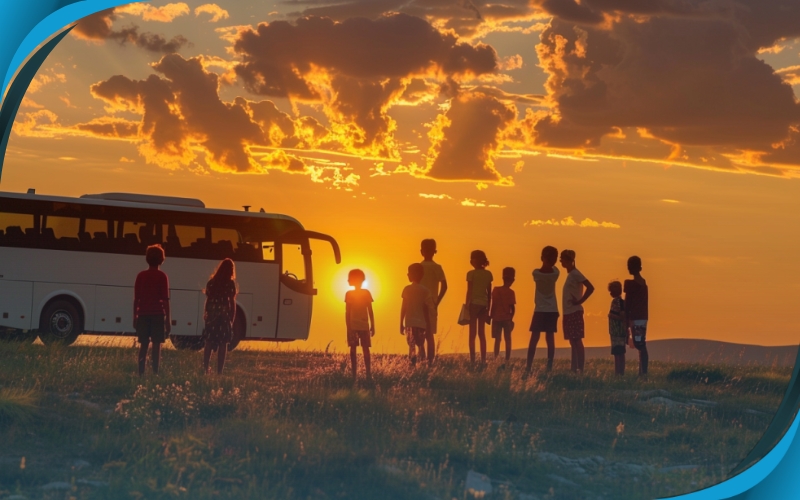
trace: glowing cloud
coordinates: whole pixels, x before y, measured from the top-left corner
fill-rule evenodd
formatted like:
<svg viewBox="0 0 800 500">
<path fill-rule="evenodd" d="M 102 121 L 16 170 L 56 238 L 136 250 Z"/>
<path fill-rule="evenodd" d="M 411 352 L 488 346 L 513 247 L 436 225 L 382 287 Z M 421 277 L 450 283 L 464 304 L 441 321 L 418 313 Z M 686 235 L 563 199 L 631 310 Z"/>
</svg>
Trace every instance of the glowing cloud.
<svg viewBox="0 0 800 500">
<path fill-rule="evenodd" d="M 601 228 L 618 229 L 622 226 L 618 224 L 610 222 L 600 222 L 587 218 L 586 218 L 579 222 L 576 222 L 571 215 L 560 220 L 555 219 L 541 220 L 533 220 L 524 223 L 524 226 L 528 226 L 539 227 L 544 226 L 567 227 L 590 228 Z"/>
<path fill-rule="evenodd" d="M 229 14 L 228 11 L 215 4 L 204 4 L 194 9 L 195 16 L 198 16 L 202 13 L 206 13 L 211 14 L 211 18 L 208 22 L 217 22 L 223 19 L 229 18 Z"/>
</svg>

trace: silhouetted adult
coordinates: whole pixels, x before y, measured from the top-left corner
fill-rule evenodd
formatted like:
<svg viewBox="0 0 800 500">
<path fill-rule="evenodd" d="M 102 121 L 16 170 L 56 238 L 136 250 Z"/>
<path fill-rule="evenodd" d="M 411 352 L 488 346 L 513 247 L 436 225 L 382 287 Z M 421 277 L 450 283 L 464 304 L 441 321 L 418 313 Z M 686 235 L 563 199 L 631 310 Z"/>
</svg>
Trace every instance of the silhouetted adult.
<svg viewBox="0 0 800 500">
<path fill-rule="evenodd" d="M 165 253 L 159 244 L 148 246 L 145 255 L 149 268 L 139 273 L 136 278 L 134 290 L 134 300 L 133 323 L 140 345 L 138 356 L 138 372 L 140 376 L 144 375 L 147 353 L 150 343 L 152 343 L 152 365 L 154 374 L 158 374 L 161 345 L 169 334 L 171 330 L 171 322 L 169 298 L 169 284 L 167 275 L 158 268 L 165 261 Z"/>
<path fill-rule="evenodd" d="M 646 377 L 649 359 L 646 343 L 646 338 L 648 319 L 648 287 L 645 279 L 641 276 L 642 264 L 641 259 L 637 256 L 631 256 L 626 263 L 629 273 L 633 276 L 633 280 L 625 280 L 624 284 L 626 316 L 632 337 L 634 346 L 639 352 L 639 377 Z"/>
<path fill-rule="evenodd" d="M 235 298 L 237 293 L 237 286 L 235 280 L 235 264 L 230 258 L 222 260 L 208 282 L 205 290 L 206 298 L 204 312 L 205 328 L 203 334 L 205 342 L 203 362 L 205 374 L 210 372 L 210 360 L 211 354 L 215 349 L 218 353 L 218 360 L 217 373 L 221 374 L 224 366 L 228 344 L 232 339 L 236 310 Z"/>
</svg>

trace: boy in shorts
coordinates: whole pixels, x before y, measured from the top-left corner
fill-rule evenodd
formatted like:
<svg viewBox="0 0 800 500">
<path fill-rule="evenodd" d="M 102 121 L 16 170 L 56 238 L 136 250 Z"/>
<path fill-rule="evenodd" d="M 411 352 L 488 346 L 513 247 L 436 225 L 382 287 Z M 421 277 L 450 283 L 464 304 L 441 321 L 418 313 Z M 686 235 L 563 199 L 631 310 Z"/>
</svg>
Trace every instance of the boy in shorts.
<svg viewBox="0 0 800 500">
<path fill-rule="evenodd" d="M 374 315 L 372 305 L 373 300 L 370 291 L 362 288 L 363 283 L 366 279 L 364 272 L 359 269 L 354 269 L 349 272 L 347 283 L 355 288 L 345 293 L 346 311 L 347 342 L 350 349 L 351 369 L 353 381 L 357 380 L 357 348 L 360 344 L 362 348 L 367 381 L 371 381 L 371 360 L 370 356 L 371 338 L 375 334 Z"/>
<path fill-rule="evenodd" d="M 641 259 L 637 256 L 631 256 L 626 263 L 629 273 L 633 276 L 633 280 L 625 280 L 624 284 L 626 315 L 628 325 L 630 329 L 634 347 L 639 351 L 639 376 L 643 378 L 647 377 L 649 357 L 646 344 L 646 338 L 648 319 L 648 287 L 645 279 L 641 276 L 642 264 Z"/>
<path fill-rule="evenodd" d="M 492 337 L 495 339 L 494 348 L 495 359 L 499 357 L 500 346 L 501 340 L 505 339 L 505 360 L 506 364 L 510 360 L 511 352 L 511 336 L 514 326 L 513 318 L 515 313 L 515 292 L 510 288 L 515 280 L 515 268 L 507 267 L 502 270 L 503 285 L 498 287 L 493 287 L 491 303 Z M 505 368 L 505 362 L 500 368 Z"/>
<path fill-rule="evenodd" d="M 437 253 L 436 242 L 434 239 L 424 239 L 421 243 L 421 253 L 423 257 L 422 265 L 424 270 L 422 279 L 420 283 L 428 289 L 433 300 L 433 306 L 431 309 L 431 330 L 426 332 L 427 354 L 429 362 L 433 361 L 435 357 L 435 345 L 434 336 L 437 332 L 438 314 L 438 306 L 445 294 L 448 288 L 444 272 L 441 265 L 433 261 L 433 257 Z"/>
<path fill-rule="evenodd" d="M 157 244 L 147 247 L 145 255 L 149 268 L 139 273 L 136 278 L 134 289 L 134 300 L 133 323 L 140 345 L 138 356 L 138 372 L 140 376 L 144 375 L 148 348 L 152 342 L 152 366 L 154 374 L 158 374 L 160 355 L 160 348 L 171 331 L 171 324 L 169 287 L 168 276 L 158 268 L 165 261 L 165 255 L 161 246 Z"/>
<path fill-rule="evenodd" d="M 420 284 L 423 277 L 424 271 L 422 264 L 417 263 L 409 265 L 407 276 L 411 283 L 405 287 L 402 293 L 402 303 L 400 317 L 400 335 L 405 335 L 409 346 L 409 355 L 412 366 L 416 363 L 415 345 L 418 350 L 420 360 L 426 360 L 425 348 L 426 340 L 426 333 L 431 331 L 431 310 L 433 306 L 433 300 L 427 288 Z M 427 358 L 432 362 L 432 357 Z"/>
</svg>

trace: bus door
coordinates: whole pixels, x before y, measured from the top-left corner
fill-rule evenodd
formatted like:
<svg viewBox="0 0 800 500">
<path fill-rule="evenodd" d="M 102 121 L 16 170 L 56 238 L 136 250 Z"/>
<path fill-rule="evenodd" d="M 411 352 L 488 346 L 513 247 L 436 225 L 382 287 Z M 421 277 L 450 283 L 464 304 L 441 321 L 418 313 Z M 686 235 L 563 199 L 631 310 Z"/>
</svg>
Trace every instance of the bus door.
<svg viewBox="0 0 800 500">
<path fill-rule="evenodd" d="M 313 296 L 317 294 L 313 279 L 313 272 L 309 239 L 317 239 L 329 242 L 333 248 L 337 265 L 341 260 L 339 248 L 335 240 L 330 236 L 310 231 L 295 231 L 283 237 L 278 247 L 278 254 L 281 264 L 278 323 L 276 338 L 281 339 L 307 339 L 310 328 Z"/>
<path fill-rule="evenodd" d="M 278 250 L 281 261 L 281 274 L 279 280 L 278 326 L 276 338 L 283 339 L 307 339 L 310 325 L 312 301 L 312 295 L 307 291 L 312 287 L 308 280 L 304 251 L 308 246 L 307 242 L 302 244 L 292 243 L 281 243 Z"/>
</svg>

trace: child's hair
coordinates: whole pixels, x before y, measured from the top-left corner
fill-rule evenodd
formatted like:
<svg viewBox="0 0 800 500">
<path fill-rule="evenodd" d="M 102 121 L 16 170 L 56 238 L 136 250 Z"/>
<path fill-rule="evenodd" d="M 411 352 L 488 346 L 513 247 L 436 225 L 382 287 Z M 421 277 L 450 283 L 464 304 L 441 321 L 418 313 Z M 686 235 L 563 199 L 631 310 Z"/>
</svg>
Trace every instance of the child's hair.
<svg viewBox="0 0 800 500">
<path fill-rule="evenodd" d="M 414 282 L 419 282 L 422 278 L 424 274 L 424 267 L 419 263 L 416 263 L 409 265 L 408 270 L 409 279 Z"/>
<path fill-rule="evenodd" d="M 608 285 L 608 291 L 616 295 L 621 295 L 622 293 L 622 285 L 620 281 L 611 281 Z"/>
<path fill-rule="evenodd" d="M 156 244 L 147 247 L 145 256 L 146 258 L 146 262 L 151 266 L 160 266 L 164 262 L 165 258 L 165 254 L 163 249 L 160 244 Z"/>
<path fill-rule="evenodd" d="M 436 241 L 433 239 L 423 239 L 421 243 L 421 253 L 426 254 L 435 254 L 437 249 L 436 246 Z"/>
<path fill-rule="evenodd" d="M 515 277 L 515 269 L 512 267 L 504 267 L 502 271 L 502 277 L 504 280 L 507 279 L 514 279 Z"/>
<path fill-rule="evenodd" d="M 489 262 L 485 253 L 481 249 L 472 251 L 470 256 L 470 260 L 474 260 L 478 261 L 480 267 L 485 267 L 489 266 Z"/>
<path fill-rule="evenodd" d="M 233 261 L 229 258 L 224 258 L 218 265 L 211 277 L 215 282 L 222 282 L 231 280 L 235 280 L 235 266 Z"/>
<path fill-rule="evenodd" d="M 365 273 L 362 270 L 358 269 L 351 269 L 353 270 L 349 271 L 348 277 L 348 281 L 356 281 L 361 282 L 363 283 L 366 279 Z"/>
<path fill-rule="evenodd" d="M 555 263 L 558 259 L 558 251 L 555 247 L 551 246 L 545 246 L 542 250 L 541 256 L 542 260 L 549 262 Z"/>
<path fill-rule="evenodd" d="M 574 262 L 576 257 L 576 252 L 573 250 L 566 249 L 562 251 L 560 255 L 562 259 L 572 262 Z"/>
<path fill-rule="evenodd" d="M 627 262 L 627 267 L 630 273 L 641 271 L 642 267 L 642 262 L 640 257 L 636 256 L 631 256 Z"/>
</svg>

